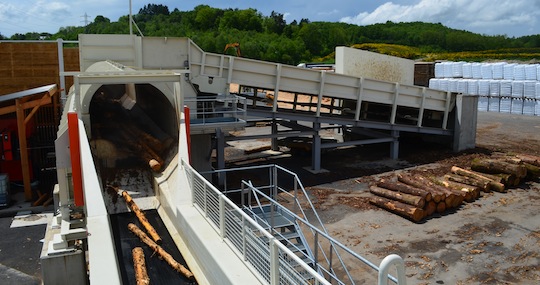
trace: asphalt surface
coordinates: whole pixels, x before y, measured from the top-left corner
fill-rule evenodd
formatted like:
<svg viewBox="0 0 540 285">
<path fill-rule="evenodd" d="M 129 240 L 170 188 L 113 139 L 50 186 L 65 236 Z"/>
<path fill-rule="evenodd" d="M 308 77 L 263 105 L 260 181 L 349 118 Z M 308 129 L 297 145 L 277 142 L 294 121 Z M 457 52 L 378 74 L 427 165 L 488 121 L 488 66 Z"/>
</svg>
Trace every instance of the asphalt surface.
<svg viewBox="0 0 540 285">
<path fill-rule="evenodd" d="M 42 247 L 42 243 L 40 240 L 44 237 L 45 233 L 46 225 L 37 225 L 25 227 L 13 228 L 9 228 L 14 218 L 7 215 L 7 217 L 0 217 L 0 283 L 4 285 L 13 284 L 22 285 L 41 284 L 41 278 L 40 255 Z"/>
</svg>

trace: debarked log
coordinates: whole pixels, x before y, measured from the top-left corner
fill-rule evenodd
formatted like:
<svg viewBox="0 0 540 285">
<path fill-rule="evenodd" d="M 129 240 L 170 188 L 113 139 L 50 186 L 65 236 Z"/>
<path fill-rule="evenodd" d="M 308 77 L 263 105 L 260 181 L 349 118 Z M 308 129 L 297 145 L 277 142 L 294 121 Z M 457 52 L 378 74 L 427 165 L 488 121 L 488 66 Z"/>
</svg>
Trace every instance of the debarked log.
<svg viewBox="0 0 540 285">
<path fill-rule="evenodd" d="M 132 255 L 133 259 L 135 275 L 136 283 L 138 285 L 149 285 L 150 283 L 150 279 L 148 275 L 146 265 L 144 253 L 142 248 L 140 247 L 135 247 L 132 251 Z"/>
<path fill-rule="evenodd" d="M 151 239 L 141 230 L 133 223 L 128 224 L 128 229 L 141 239 L 141 241 L 147 245 L 161 258 L 168 264 L 176 271 L 184 275 L 184 276 L 189 279 L 193 281 L 194 277 L 193 273 L 186 268 L 181 264 L 176 261 L 173 257 L 160 246 L 158 245 Z"/>
<path fill-rule="evenodd" d="M 145 229 L 156 243 L 160 244 L 162 241 L 161 237 L 159 235 L 153 226 L 149 222 L 144 214 L 137 205 L 132 198 L 126 191 L 122 191 L 122 195 L 128 206 L 131 210 L 133 212 L 134 212 L 138 219 Z"/>
</svg>

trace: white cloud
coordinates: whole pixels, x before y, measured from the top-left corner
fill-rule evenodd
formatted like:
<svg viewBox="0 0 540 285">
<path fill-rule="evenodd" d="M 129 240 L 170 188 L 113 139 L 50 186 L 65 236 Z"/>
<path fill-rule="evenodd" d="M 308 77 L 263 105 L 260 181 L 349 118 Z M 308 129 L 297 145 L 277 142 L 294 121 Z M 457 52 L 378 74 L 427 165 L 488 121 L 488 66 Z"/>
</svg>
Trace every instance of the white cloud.
<svg viewBox="0 0 540 285">
<path fill-rule="evenodd" d="M 48 2 L 48 1 L 39 0 L 35 3 L 28 9 L 27 7 L 27 14 L 31 15 L 38 18 L 38 20 L 45 20 L 48 22 L 60 19 L 67 16 L 67 15 L 71 14 L 70 7 L 66 4 L 61 2 L 55 1 Z"/>
<path fill-rule="evenodd" d="M 317 15 L 324 16 L 329 16 L 338 14 L 340 12 L 336 9 L 331 10 L 322 12 L 318 12 Z"/>
<path fill-rule="evenodd" d="M 283 18 L 286 20 L 288 20 L 288 16 L 289 18 L 291 14 L 292 13 L 286 12 L 283 14 Z"/>
<path fill-rule="evenodd" d="M 501 0 L 497 1 L 489 0 L 419 0 L 412 4 L 406 5 L 395 4 L 392 2 L 387 2 L 381 5 L 371 12 L 361 12 L 355 16 L 343 17 L 339 21 L 361 25 L 365 25 L 377 23 L 383 23 L 387 21 L 400 22 L 407 22 L 418 21 L 439 23 L 455 28 L 470 30 L 475 27 L 478 30 L 502 30 L 521 25 L 523 30 L 535 26 L 540 13 L 539 9 L 532 9 L 530 1 L 526 0 Z"/>
</svg>

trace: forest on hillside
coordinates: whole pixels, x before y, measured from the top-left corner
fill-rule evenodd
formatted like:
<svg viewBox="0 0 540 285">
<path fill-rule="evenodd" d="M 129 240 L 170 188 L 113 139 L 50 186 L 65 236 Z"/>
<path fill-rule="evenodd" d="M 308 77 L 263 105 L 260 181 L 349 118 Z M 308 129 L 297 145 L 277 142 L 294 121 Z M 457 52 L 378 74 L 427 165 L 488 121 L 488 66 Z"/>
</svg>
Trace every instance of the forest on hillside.
<svg viewBox="0 0 540 285">
<path fill-rule="evenodd" d="M 191 11 L 170 10 L 167 6 L 159 4 L 147 4 L 132 16 L 136 24 L 133 29 L 135 33 L 147 36 L 188 37 L 206 51 L 224 53 L 225 45 L 238 42 L 243 57 L 258 59 L 289 64 L 304 62 L 324 61 L 331 58 L 336 46 L 353 46 L 412 59 L 441 59 L 445 54 L 453 59 L 485 60 L 489 58 L 531 60 L 540 58 L 540 34 L 516 38 L 503 35 L 495 36 L 482 35 L 467 31 L 448 28 L 439 23 L 410 22 L 406 23 L 397 23 L 389 22 L 364 26 L 334 22 L 312 22 L 308 19 L 286 23 L 284 15 L 274 11 L 269 15 L 264 15 L 255 9 L 224 9 L 214 8 L 207 5 L 199 5 Z M 78 40 L 78 34 L 129 34 L 129 16 L 121 16 L 115 23 L 103 16 L 96 16 L 94 21 L 86 26 L 73 26 L 63 27 L 55 34 L 36 33 L 16 34 L 8 39 L 14 40 L 61 39 L 68 40 Z M 227 53 L 234 54 L 235 50 L 227 50 Z M 6 39 L 0 33 L 0 39 Z"/>
</svg>

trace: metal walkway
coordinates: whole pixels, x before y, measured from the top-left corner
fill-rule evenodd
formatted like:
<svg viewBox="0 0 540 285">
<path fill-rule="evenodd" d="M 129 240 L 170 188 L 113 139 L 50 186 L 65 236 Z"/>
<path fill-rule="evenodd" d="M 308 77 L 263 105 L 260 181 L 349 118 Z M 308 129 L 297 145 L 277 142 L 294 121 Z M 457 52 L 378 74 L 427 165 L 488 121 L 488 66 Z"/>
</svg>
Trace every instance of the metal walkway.
<svg viewBox="0 0 540 285">
<path fill-rule="evenodd" d="M 422 87 L 382 81 L 268 62 L 205 52 L 187 38 L 185 44 L 189 55 L 187 65 L 190 71 L 190 82 L 198 86 L 197 97 L 204 91 L 210 93 L 219 90 L 226 96 L 231 93 L 231 86 L 238 85 L 240 89 L 233 94 L 247 99 L 246 104 L 247 117 L 273 121 L 272 133 L 259 137 L 274 138 L 272 149 L 277 149 L 276 144 L 277 137 L 298 136 L 298 131 L 312 139 L 312 170 L 316 172 L 321 170 L 321 149 L 343 146 L 372 144 L 377 143 L 390 143 L 390 157 L 397 160 L 398 154 L 400 132 L 406 132 L 435 135 L 454 136 L 453 112 L 456 104 L 456 94 Z M 321 124 L 329 124 L 348 133 L 360 134 L 365 138 L 337 143 L 322 143 L 318 132 L 322 129 Z M 283 132 L 277 133 L 277 124 L 293 129 L 291 133 Z M 247 139 L 221 136 L 218 130 L 218 140 L 228 140 Z M 299 121 L 311 123 L 311 127 L 299 126 Z M 218 157 L 218 165 L 223 166 L 223 157 Z M 200 125 L 193 130 L 206 127 Z M 208 128 L 215 130 L 211 123 Z M 221 83 L 224 87 L 217 87 Z"/>
</svg>

